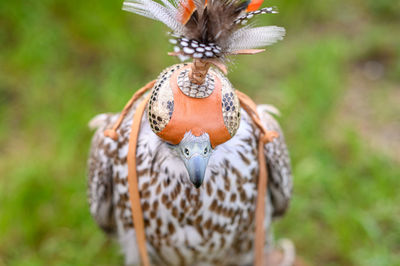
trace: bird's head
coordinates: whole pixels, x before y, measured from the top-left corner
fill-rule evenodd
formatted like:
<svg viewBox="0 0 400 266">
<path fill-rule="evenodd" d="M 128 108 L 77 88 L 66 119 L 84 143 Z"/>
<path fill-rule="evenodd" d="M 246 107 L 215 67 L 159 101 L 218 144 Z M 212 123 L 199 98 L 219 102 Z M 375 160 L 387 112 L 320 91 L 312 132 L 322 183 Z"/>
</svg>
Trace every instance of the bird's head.
<svg viewBox="0 0 400 266">
<path fill-rule="evenodd" d="M 173 146 L 176 151 L 183 162 L 187 170 L 190 180 L 197 189 L 202 185 L 204 178 L 209 159 L 213 151 L 210 141 L 209 135 L 206 133 L 198 137 L 194 136 L 191 132 L 187 132 L 181 142 L 177 145 Z"/>
<path fill-rule="evenodd" d="M 150 127 L 161 139 L 172 146 L 185 165 L 191 182 L 198 188 L 202 185 L 209 160 L 215 147 L 229 140 L 235 135 L 240 123 L 240 110 L 239 101 L 234 89 L 227 78 L 219 71 L 213 68 L 208 71 L 204 79 L 204 83 L 200 85 L 190 82 L 189 75 L 192 65 L 178 64 L 167 69 L 161 74 L 153 87 L 147 110 Z"/>
</svg>

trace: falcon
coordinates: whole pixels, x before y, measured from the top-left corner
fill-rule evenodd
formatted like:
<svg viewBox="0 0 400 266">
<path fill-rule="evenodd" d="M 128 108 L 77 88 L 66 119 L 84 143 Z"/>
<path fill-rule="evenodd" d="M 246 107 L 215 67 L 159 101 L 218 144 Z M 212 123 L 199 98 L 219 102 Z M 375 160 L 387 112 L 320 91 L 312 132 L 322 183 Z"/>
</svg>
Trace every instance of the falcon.
<svg viewBox="0 0 400 266">
<path fill-rule="evenodd" d="M 260 130 L 248 112 L 241 108 L 236 91 L 224 74 L 226 55 L 259 52 L 251 49 L 272 43 L 282 37 L 282 30 L 277 27 L 261 30 L 265 35 L 258 35 L 257 40 L 241 39 L 254 33 L 254 27 L 236 27 L 256 14 L 272 12 L 270 8 L 258 10 L 261 1 L 219 0 L 170 2 L 163 0 L 164 6 L 152 1 L 135 0 L 124 2 L 124 9 L 161 21 L 174 30 L 176 48 L 173 55 L 192 58 L 192 64 L 178 64 L 164 70 L 151 86 L 151 92 L 127 107 L 122 114 L 101 114 L 92 119 L 88 126 L 97 130 L 93 138 L 88 163 L 88 193 L 90 212 L 99 226 L 107 233 L 116 237 L 120 243 L 127 265 L 139 265 L 140 261 L 129 193 L 127 156 L 133 118 L 140 102 L 147 99 L 146 111 L 142 117 L 137 143 L 136 158 L 136 167 L 141 206 L 143 213 L 147 248 L 153 265 L 250 265 L 253 261 L 255 215 L 258 177 L 260 170 L 258 159 L 258 141 Z M 289 205 L 292 189 L 292 179 L 290 161 L 282 130 L 274 117 L 280 113 L 272 105 L 257 105 L 257 111 L 262 125 L 269 131 L 278 133 L 276 138 L 264 146 L 263 150 L 269 177 L 267 190 L 264 226 L 267 234 L 265 245 L 265 250 L 272 250 L 271 220 L 284 214 Z M 216 15 L 222 15 L 221 10 L 229 17 L 229 27 L 215 26 Z M 104 133 L 112 127 L 118 122 L 118 138 L 110 138 Z M 194 29 L 201 24 L 199 36 L 187 33 L 187 29 Z"/>
</svg>

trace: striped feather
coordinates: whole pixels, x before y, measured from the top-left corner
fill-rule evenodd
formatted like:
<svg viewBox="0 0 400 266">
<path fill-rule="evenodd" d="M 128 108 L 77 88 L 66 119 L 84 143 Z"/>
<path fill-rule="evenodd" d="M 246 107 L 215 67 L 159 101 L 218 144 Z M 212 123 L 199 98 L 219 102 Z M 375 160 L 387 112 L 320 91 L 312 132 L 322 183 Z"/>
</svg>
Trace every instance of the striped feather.
<svg viewBox="0 0 400 266">
<path fill-rule="evenodd" d="M 244 27 L 233 33 L 229 41 L 229 51 L 232 52 L 237 50 L 258 48 L 270 45 L 280 40 L 282 40 L 285 35 L 285 29 L 281 27 L 273 26 L 266 26 L 262 27 L 258 27 L 254 28 L 248 27 Z"/>
<path fill-rule="evenodd" d="M 158 3 L 151 0 L 126 0 L 123 4 L 123 10 L 138 14 L 161 22 L 167 26 L 176 34 L 181 34 L 184 32 L 184 28 L 182 24 L 178 20 L 178 9 L 169 2 L 167 0 L 163 0 L 164 6 Z"/>
</svg>

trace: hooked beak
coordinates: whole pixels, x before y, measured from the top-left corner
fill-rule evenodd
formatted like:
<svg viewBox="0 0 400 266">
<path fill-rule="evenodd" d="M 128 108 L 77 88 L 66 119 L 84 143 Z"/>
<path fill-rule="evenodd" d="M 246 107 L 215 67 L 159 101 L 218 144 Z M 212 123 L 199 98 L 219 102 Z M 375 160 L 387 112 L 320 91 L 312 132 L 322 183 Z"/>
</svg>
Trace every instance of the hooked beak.
<svg viewBox="0 0 400 266">
<path fill-rule="evenodd" d="M 187 161 L 185 165 L 186 167 L 191 181 L 196 188 L 199 188 L 202 184 L 204 179 L 205 171 L 207 167 L 208 161 L 208 157 L 204 157 L 200 155 L 195 154 Z"/>
</svg>

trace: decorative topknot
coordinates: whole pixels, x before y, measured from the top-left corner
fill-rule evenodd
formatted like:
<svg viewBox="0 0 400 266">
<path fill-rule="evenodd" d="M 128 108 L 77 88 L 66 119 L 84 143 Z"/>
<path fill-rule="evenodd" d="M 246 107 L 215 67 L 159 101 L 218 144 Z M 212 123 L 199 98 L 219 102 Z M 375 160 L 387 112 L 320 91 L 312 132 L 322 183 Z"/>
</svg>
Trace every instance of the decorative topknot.
<svg viewBox="0 0 400 266">
<path fill-rule="evenodd" d="M 270 7 L 259 9 L 263 0 L 186 0 L 160 0 L 163 4 L 150 0 L 126 0 L 123 5 L 123 9 L 161 22 L 168 26 L 172 31 L 171 36 L 174 38 L 170 40 L 175 46 L 174 51 L 171 55 L 179 56 L 182 61 L 190 58 L 204 60 L 214 60 L 213 64 L 217 61 L 223 63 L 228 55 L 247 54 L 253 54 L 264 50 L 254 50 L 271 44 L 283 39 L 285 32 L 284 28 L 273 26 L 254 27 L 245 24 L 255 16 L 260 14 L 277 13 L 276 8 Z"/>
</svg>

